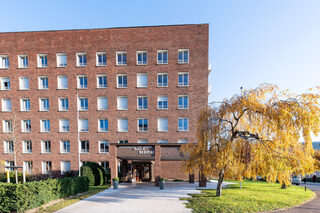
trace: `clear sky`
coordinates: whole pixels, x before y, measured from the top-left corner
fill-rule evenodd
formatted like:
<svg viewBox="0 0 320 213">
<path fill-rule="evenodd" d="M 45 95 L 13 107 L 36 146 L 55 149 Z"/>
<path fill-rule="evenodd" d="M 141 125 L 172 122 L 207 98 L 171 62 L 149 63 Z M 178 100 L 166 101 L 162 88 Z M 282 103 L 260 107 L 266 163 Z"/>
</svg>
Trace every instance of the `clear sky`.
<svg viewBox="0 0 320 213">
<path fill-rule="evenodd" d="M 164 0 L 160 1 L 144 0 L 124 0 L 120 1 L 96 0 L 92 1 L 76 0 L 53 0 L 49 1 L 31 0 L 16 0 L 12 1 L 0 0 L 1 9 L 0 16 L 0 32 L 67 29 L 101 28 L 131 26 L 210 23 L 210 39 L 209 50 L 212 69 L 209 79 L 211 90 L 209 101 L 218 101 L 239 92 L 241 85 L 245 88 L 253 88 L 264 82 L 277 84 L 284 89 L 289 89 L 294 92 L 302 92 L 309 88 L 320 84 L 320 0 L 314 0 L 182 0 Z"/>
</svg>

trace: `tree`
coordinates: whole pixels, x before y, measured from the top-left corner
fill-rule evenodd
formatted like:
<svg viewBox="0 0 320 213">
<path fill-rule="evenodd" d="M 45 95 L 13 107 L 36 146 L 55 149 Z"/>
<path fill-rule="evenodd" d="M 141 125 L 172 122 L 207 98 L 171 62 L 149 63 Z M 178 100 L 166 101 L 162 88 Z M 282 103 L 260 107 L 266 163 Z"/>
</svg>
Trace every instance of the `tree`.
<svg viewBox="0 0 320 213">
<path fill-rule="evenodd" d="M 209 106 L 204 108 L 200 113 L 197 129 L 197 143 L 187 145 L 182 149 L 190 154 L 190 159 L 186 164 L 186 170 L 189 171 L 193 169 L 200 168 L 205 175 L 215 174 L 219 176 L 216 195 L 221 197 L 223 181 L 225 177 L 238 179 L 247 178 L 256 178 L 258 175 L 266 178 L 267 182 L 274 182 L 278 181 L 284 186 L 291 185 L 290 181 L 292 174 L 301 174 L 310 173 L 315 170 L 315 166 L 314 151 L 312 146 L 311 135 L 317 135 L 320 129 L 320 119 L 319 96 L 316 91 L 310 90 L 306 93 L 299 95 L 295 95 L 291 94 L 287 91 L 281 91 L 276 85 L 263 84 L 257 88 L 244 91 L 239 95 L 235 95 L 231 98 L 223 101 L 217 106 Z M 306 143 L 299 142 L 301 137 Z"/>
</svg>

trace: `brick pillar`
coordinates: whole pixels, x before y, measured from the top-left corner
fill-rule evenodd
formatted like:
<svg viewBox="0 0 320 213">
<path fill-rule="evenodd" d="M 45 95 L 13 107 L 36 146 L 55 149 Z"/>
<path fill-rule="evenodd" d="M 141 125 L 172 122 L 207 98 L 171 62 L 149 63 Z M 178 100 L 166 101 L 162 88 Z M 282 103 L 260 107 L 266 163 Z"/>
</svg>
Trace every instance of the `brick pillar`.
<svg viewBox="0 0 320 213">
<path fill-rule="evenodd" d="M 161 157 L 161 148 L 159 144 L 157 144 L 157 146 L 156 144 L 154 148 L 155 154 L 155 159 L 153 169 L 154 167 L 154 171 L 153 175 L 154 173 L 155 182 L 155 186 L 159 186 L 159 180 L 161 173 L 161 163 L 160 165 Z"/>
<path fill-rule="evenodd" d="M 189 174 L 189 183 L 194 183 L 194 178 L 195 180 L 194 174 Z"/>
<path fill-rule="evenodd" d="M 118 177 L 118 167 L 117 162 L 118 164 L 117 157 L 117 147 L 114 145 L 110 145 L 109 154 L 110 152 L 110 161 L 109 165 L 111 172 L 111 185 L 113 182 L 113 178 Z"/>
</svg>

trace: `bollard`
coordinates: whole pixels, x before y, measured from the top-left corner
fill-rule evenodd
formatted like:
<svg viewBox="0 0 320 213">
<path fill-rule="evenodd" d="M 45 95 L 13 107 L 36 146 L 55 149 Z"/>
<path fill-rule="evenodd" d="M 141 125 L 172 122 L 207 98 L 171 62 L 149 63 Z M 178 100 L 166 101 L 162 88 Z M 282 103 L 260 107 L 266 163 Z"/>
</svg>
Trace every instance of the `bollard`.
<svg viewBox="0 0 320 213">
<path fill-rule="evenodd" d="M 7 182 L 10 183 L 10 175 L 9 170 L 6 171 L 7 175 Z"/>
<path fill-rule="evenodd" d="M 305 191 L 307 191 L 307 187 L 305 185 Z"/>
</svg>

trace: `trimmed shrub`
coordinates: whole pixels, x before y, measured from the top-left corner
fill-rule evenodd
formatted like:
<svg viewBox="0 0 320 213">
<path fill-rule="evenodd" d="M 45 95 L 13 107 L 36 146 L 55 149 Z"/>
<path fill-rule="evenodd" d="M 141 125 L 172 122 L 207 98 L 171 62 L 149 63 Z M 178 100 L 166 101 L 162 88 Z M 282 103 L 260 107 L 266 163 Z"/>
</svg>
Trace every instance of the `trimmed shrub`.
<svg viewBox="0 0 320 213">
<path fill-rule="evenodd" d="M 89 187 L 89 180 L 85 177 L 74 177 L 72 178 L 48 179 L 47 180 L 37 181 L 28 182 L 24 184 L 0 183 L 0 212 L 20 212 L 37 207 L 56 199 L 62 198 L 84 192 L 88 191 Z"/>
<path fill-rule="evenodd" d="M 91 186 L 104 185 L 106 182 L 106 175 L 104 170 L 98 163 L 92 162 L 86 162 L 81 168 L 81 176 L 87 177 L 89 180 L 89 185 Z"/>
</svg>

